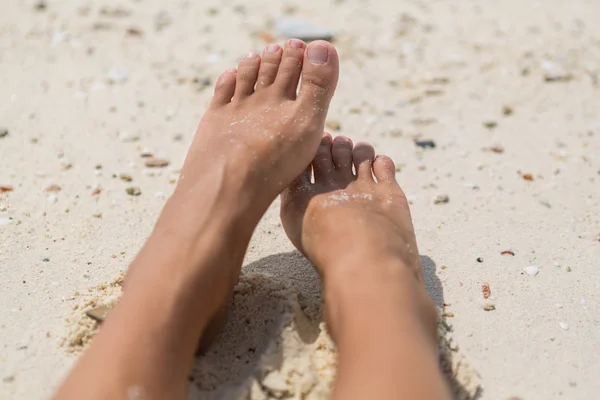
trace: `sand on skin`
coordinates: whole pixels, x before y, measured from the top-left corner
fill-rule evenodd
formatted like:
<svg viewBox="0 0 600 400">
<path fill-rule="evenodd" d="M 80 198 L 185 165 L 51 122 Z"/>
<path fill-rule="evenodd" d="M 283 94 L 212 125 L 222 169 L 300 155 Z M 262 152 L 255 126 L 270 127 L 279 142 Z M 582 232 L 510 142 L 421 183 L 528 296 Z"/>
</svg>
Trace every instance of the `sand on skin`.
<svg viewBox="0 0 600 400">
<path fill-rule="evenodd" d="M 598 194 L 600 141 L 599 32 L 600 6 L 593 1 L 488 1 L 362 2 L 277 2 L 262 0 L 251 3 L 210 1 L 169 4 L 156 0 L 137 2 L 49 0 L 45 11 L 34 10 L 33 1 L 6 1 L 0 14 L 0 124 L 10 131 L 0 142 L 0 185 L 12 185 L 14 190 L 0 196 L 0 274 L 3 278 L 0 305 L 0 399 L 48 397 L 76 358 L 59 345 L 70 326 L 74 307 L 90 287 L 114 280 L 126 267 L 144 241 L 175 181 L 193 133 L 211 95 L 210 82 L 250 50 L 259 50 L 276 30 L 270 22 L 295 9 L 296 16 L 327 26 L 336 33 L 342 68 L 339 88 L 330 110 L 330 126 L 357 140 L 368 140 L 399 163 L 398 178 L 410 198 L 430 293 L 452 315 L 453 339 L 465 359 L 480 373 L 484 399 L 504 399 L 516 395 L 525 399 L 594 398 L 599 389 L 600 366 L 595 356 L 600 339 L 599 316 L 600 202 Z M 284 270 L 298 262 L 278 222 L 277 201 L 261 221 L 247 255 L 246 268 L 259 272 L 274 263 Z M 140 154 L 147 150 L 171 162 L 168 167 L 147 169 Z M 436 141 L 434 150 L 415 147 L 414 137 Z M 522 269 L 535 264 L 540 271 L 529 277 Z M 482 284 L 489 283 L 491 297 L 483 300 Z M 127 195 L 127 187 L 140 188 L 140 196 Z M 450 202 L 433 204 L 438 195 L 447 195 Z M 287 353 L 288 361 L 304 354 L 297 345 L 297 353 Z M 290 293 L 284 271 L 281 293 Z M 43 190 L 53 184 L 62 188 L 50 194 Z M 495 310 L 484 311 L 484 301 L 494 303 Z M 118 178 L 123 172 L 132 176 L 131 183 Z M 293 340 L 293 330 L 278 337 Z M 127 12 L 111 12 L 116 5 Z M 270 294 L 260 297 L 270 305 Z M 494 145 L 505 152 L 489 151 Z M 499 254 L 512 249 L 514 256 Z"/>
</svg>

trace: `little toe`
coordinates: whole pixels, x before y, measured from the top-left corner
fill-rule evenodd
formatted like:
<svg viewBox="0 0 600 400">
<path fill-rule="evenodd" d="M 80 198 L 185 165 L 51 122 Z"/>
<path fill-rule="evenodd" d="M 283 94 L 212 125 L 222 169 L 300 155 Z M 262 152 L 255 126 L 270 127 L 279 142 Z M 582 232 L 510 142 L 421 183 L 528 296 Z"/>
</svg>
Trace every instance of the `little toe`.
<svg viewBox="0 0 600 400">
<path fill-rule="evenodd" d="M 335 47 L 326 41 L 319 40 L 310 43 L 305 50 L 302 71 L 302 83 L 299 90 L 298 99 L 308 105 L 315 110 L 315 118 L 323 119 L 326 116 L 330 101 L 333 95 L 338 81 L 339 71 L 339 58 Z"/>
<path fill-rule="evenodd" d="M 256 86 L 257 91 L 272 85 L 276 78 L 281 61 L 283 52 L 281 46 L 273 44 L 266 47 L 263 52 L 261 63 L 258 74 L 258 78 Z"/>
<path fill-rule="evenodd" d="M 364 142 L 360 142 L 355 145 L 352 155 L 353 155 L 353 161 L 356 173 L 357 179 L 367 179 L 373 181 L 372 165 L 375 155 L 375 151 L 372 145 L 368 143 Z"/>
<path fill-rule="evenodd" d="M 324 133 L 319 146 L 316 154 L 312 162 L 312 165 L 314 174 L 315 182 L 323 181 L 334 169 L 332 159 L 332 136 L 328 133 Z"/>
<path fill-rule="evenodd" d="M 373 172 L 378 182 L 397 183 L 395 176 L 395 166 L 394 161 L 390 158 L 386 156 L 382 155 L 378 155 L 375 159 L 373 163 Z"/>
<path fill-rule="evenodd" d="M 304 54 L 306 45 L 303 41 L 296 39 L 291 39 L 286 42 L 281 61 L 277 74 L 277 76 L 274 83 L 285 97 L 291 99 L 295 99 L 302 69 Z"/>
<path fill-rule="evenodd" d="M 259 56 L 257 53 L 251 52 L 245 57 L 239 63 L 234 96 L 235 100 L 240 100 L 254 93 L 254 89 L 257 80 L 259 68 L 261 61 Z"/>
<path fill-rule="evenodd" d="M 236 79 L 237 69 L 233 68 L 225 71 L 217 80 L 215 87 L 214 94 L 213 98 L 211 102 L 211 107 L 219 107 L 224 105 L 230 103 L 235 91 L 236 83 Z"/>
<path fill-rule="evenodd" d="M 349 138 L 342 136 L 337 136 L 333 141 L 332 150 L 331 150 L 333 157 L 333 163 L 337 171 L 339 171 L 343 175 L 347 177 L 352 177 L 352 154 L 353 142 Z"/>
</svg>

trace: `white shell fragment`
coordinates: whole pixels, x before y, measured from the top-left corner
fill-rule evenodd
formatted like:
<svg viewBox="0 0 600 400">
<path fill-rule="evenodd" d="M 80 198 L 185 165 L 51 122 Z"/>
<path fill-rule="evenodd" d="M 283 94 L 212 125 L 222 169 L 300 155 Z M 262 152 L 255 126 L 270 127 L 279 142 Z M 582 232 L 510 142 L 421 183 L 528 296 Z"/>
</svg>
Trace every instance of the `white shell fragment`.
<svg viewBox="0 0 600 400">
<path fill-rule="evenodd" d="M 528 266 L 523 268 L 524 272 L 530 276 L 535 276 L 539 273 L 539 269 L 538 266 Z"/>
<path fill-rule="evenodd" d="M 559 322 L 560 327 L 565 330 L 568 330 L 569 329 L 569 325 L 565 322 Z"/>
</svg>

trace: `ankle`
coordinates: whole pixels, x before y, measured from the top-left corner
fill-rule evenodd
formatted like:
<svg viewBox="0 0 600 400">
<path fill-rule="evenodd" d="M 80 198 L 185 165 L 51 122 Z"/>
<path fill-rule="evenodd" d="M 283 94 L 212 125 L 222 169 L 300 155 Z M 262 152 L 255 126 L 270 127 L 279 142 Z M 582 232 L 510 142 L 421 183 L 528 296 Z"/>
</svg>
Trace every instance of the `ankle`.
<svg viewBox="0 0 600 400">
<path fill-rule="evenodd" d="M 437 339 L 437 309 L 413 269 L 396 260 L 392 259 L 385 261 L 371 261 L 367 263 L 359 263 L 355 261 L 338 268 L 329 270 L 324 277 L 324 283 L 327 319 L 335 339 L 339 339 L 335 333 L 343 331 L 347 332 L 362 328 L 372 331 L 377 332 L 380 325 L 402 325 L 408 322 L 420 325 L 425 333 L 430 337 L 433 344 Z"/>
</svg>

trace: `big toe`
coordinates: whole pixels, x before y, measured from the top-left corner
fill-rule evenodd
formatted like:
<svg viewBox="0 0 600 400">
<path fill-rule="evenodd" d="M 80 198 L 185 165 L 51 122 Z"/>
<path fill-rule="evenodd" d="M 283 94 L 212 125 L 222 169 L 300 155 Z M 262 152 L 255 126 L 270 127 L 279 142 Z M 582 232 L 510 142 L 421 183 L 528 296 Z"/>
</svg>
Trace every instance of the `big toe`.
<svg viewBox="0 0 600 400">
<path fill-rule="evenodd" d="M 304 55 L 302 70 L 302 81 L 298 96 L 298 100 L 303 103 L 303 107 L 312 107 L 315 112 L 315 117 L 322 119 L 326 116 L 328 108 L 338 82 L 339 70 L 339 60 L 337 52 L 334 46 L 325 41 L 320 40 L 312 42 L 308 45 Z"/>
<path fill-rule="evenodd" d="M 397 183 L 395 176 L 395 164 L 393 160 L 389 157 L 380 155 L 376 157 L 373 163 L 373 172 L 378 182 Z"/>
</svg>

